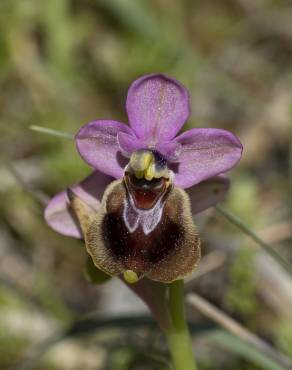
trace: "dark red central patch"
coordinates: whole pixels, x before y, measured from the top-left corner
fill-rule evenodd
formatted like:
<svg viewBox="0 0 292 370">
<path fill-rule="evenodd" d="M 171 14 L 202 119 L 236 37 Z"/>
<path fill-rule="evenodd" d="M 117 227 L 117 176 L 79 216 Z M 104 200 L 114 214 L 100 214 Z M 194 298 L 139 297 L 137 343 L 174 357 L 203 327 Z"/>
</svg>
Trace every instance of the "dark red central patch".
<svg viewBox="0 0 292 370">
<path fill-rule="evenodd" d="M 140 272 L 147 271 L 154 265 L 158 263 L 177 249 L 184 235 L 184 231 L 182 227 L 169 219 L 167 215 L 163 215 L 163 219 L 155 229 L 150 234 L 146 235 L 140 227 L 132 233 L 129 232 L 120 213 L 110 213 L 105 215 L 102 225 L 102 236 L 106 247 L 110 250 L 112 255 L 117 259 L 122 262 L 125 268 Z"/>
<path fill-rule="evenodd" d="M 147 210 L 151 209 L 155 205 L 159 198 L 163 196 L 167 190 L 168 184 L 168 180 L 162 177 L 157 179 L 155 178 L 150 181 L 143 178 L 139 180 L 134 174 L 126 173 L 124 178 L 128 192 L 132 195 L 134 201 L 137 208 Z"/>
</svg>

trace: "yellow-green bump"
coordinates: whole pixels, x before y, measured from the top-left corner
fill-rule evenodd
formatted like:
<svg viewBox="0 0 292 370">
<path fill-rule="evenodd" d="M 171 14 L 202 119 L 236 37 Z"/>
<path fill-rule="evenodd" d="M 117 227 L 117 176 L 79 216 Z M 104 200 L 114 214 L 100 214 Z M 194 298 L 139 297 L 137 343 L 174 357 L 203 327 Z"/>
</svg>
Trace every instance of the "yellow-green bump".
<svg viewBox="0 0 292 370">
<path fill-rule="evenodd" d="M 153 178 L 155 174 L 155 167 L 154 163 L 150 163 L 150 165 L 148 167 L 145 171 L 145 179 L 149 181 L 151 181 Z"/>
<path fill-rule="evenodd" d="M 136 283 L 139 279 L 137 274 L 134 271 L 130 270 L 126 270 L 123 275 L 126 282 L 130 284 Z"/>
<path fill-rule="evenodd" d="M 144 177 L 144 171 L 135 171 L 135 174 L 136 178 L 141 179 Z"/>
<path fill-rule="evenodd" d="M 167 168 L 161 168 L 156 166 L 154 154 L 149 150 L 143 150 L 137 151 L 132 154 L 130 160 L 130 166 L 134 173 L 136 178 L 140 179 L 145 178 L 146 180 L 151 181 L 155 178 L 160 178 L 162 177 L 169 178 L 169 174 Z"/>
<path fill-rule="evenodd" d="M 130 164 L 132 168 L 136 173 L 136 171 L 140 172 L 145 171 L 154 160 L 154 158 L 153 154 L 149 151 L 145 151 L 140 151 L 134 152 L 131 156 L 130 160 Z"/>
</svg>

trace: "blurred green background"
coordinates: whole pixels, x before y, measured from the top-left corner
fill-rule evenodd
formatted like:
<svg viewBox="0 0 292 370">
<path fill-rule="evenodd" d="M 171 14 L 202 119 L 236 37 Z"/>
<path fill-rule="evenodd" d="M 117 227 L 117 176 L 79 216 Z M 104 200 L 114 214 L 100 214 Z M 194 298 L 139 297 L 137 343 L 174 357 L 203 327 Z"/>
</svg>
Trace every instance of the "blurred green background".
<svg viewBox="0 0 292 370">
<path fill-rule="evenodd" d="M 140 75 L 152 72 L 166 73 L 180 80 L 190 90 L 192 111 L 187 127 L 216 127 L 230 130 L 239 136 L 244 146 L 244 155 L 241 163 L 232 173 L 232 187 L 225 205 L 291 261 L 292 219 L 292 5 L 290 0 L 223 0 L 219 1 L 165 0 L 0 0 L 0 7 L 0 205 L 0 369 L 20 369 L 45 340 L 59 333 L 80 317 L 94 311 L 100 314 L 122 312 L 118 302 L 129 299 L 118 294 L 121 288 L 119 281 L 96 287 L 84 279 L 85 249 L 80 242 L 56 234 L 46 226 L 42 217 L 42 204 L 36 199 L 44 194 L 52 195 L 88 174 L 91 170 L 79 157 L 72 141 L 32 131 L 28 127 L 36 124 L 74 134 L 84 124 L 94 119 L 103 118 L 127 121 L 124 105 L 128 85 Z M 191 287 L 286 355 L 292 356 L 292 281 L 277 263 L 214 211 L 200 226 L 204 255 L 210 255 L 205 264 L 208 270 L 192 281 Z M 161 336 L 150 328 L 131 329 L 126 327 L 94 330 L 81 338 L 72 335 L 52 347 L 33 365 L 40 370 L 127 370 L 168 369 L 166 348 Z M 265 369 L 264 365 L 212 342 L 203 330 L 194 337 L 200 369 L 248 370 Z M 197 326 L 210 324 L 209 320 L 190 309 L 190 318 Z M 133 312 L 141 310 L 138 301 L 132 301 Z"/>
</svg>

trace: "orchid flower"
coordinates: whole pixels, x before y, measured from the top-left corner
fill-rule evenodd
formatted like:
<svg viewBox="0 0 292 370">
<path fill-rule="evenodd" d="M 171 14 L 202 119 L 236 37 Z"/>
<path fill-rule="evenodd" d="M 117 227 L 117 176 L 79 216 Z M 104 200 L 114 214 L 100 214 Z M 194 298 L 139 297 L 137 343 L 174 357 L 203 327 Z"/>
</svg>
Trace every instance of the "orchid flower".
<svg viewBox="0 0 292 370">
<path fill-rule="evenodd" d="M 214 205 L 223 199 L 228 189 L 228 179 L 223 175 L 240 161 L 243 146 L 235 135 L 223 129 L 207 128 L 195 128 L 179 133 L 190 114 L 188 91 L 177 80 L 161 74 L 151 74 L 142 77 L 133 82 L 128 91 L 126 103 L 129 125 L 114 120 L 99 120 L 91 122 L 82 127 L 76 136 L 76 146 L 81 156 L 93 169 L 93 173 L 83 181 L 56 195 L 50 202 L 45 211 L 45 218 L 48 224 L 59 233 L 76 238 L 84 238 L 87 250 L 98 268 L 110 275 L 123 275 L 126 281 L 135 282 L 143 277 L 160 282 L 170 282 L 183 278 L 192 272 L 200 257 L 200 244 L 198 234 L 192 216 Z"/>
</svg>

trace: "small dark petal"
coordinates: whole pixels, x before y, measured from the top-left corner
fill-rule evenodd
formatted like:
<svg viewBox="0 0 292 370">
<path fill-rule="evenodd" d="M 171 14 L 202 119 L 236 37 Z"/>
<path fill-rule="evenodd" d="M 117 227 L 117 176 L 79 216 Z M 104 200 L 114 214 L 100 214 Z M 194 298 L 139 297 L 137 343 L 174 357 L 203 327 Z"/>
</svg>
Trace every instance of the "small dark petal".
<svg viewBox="0 0 292 370">
<path fill-rule="evenodd" d="M 229 189 L 230 184 L 229 179 L 222 175 L 211 178 L 197 185 L 188 189 L 187 190 L 191 203 L 191 208 L 193 216 L 194 215 L 209 208 L 214 206 L 218 203 L 224 200 Z"/>
</svg>

